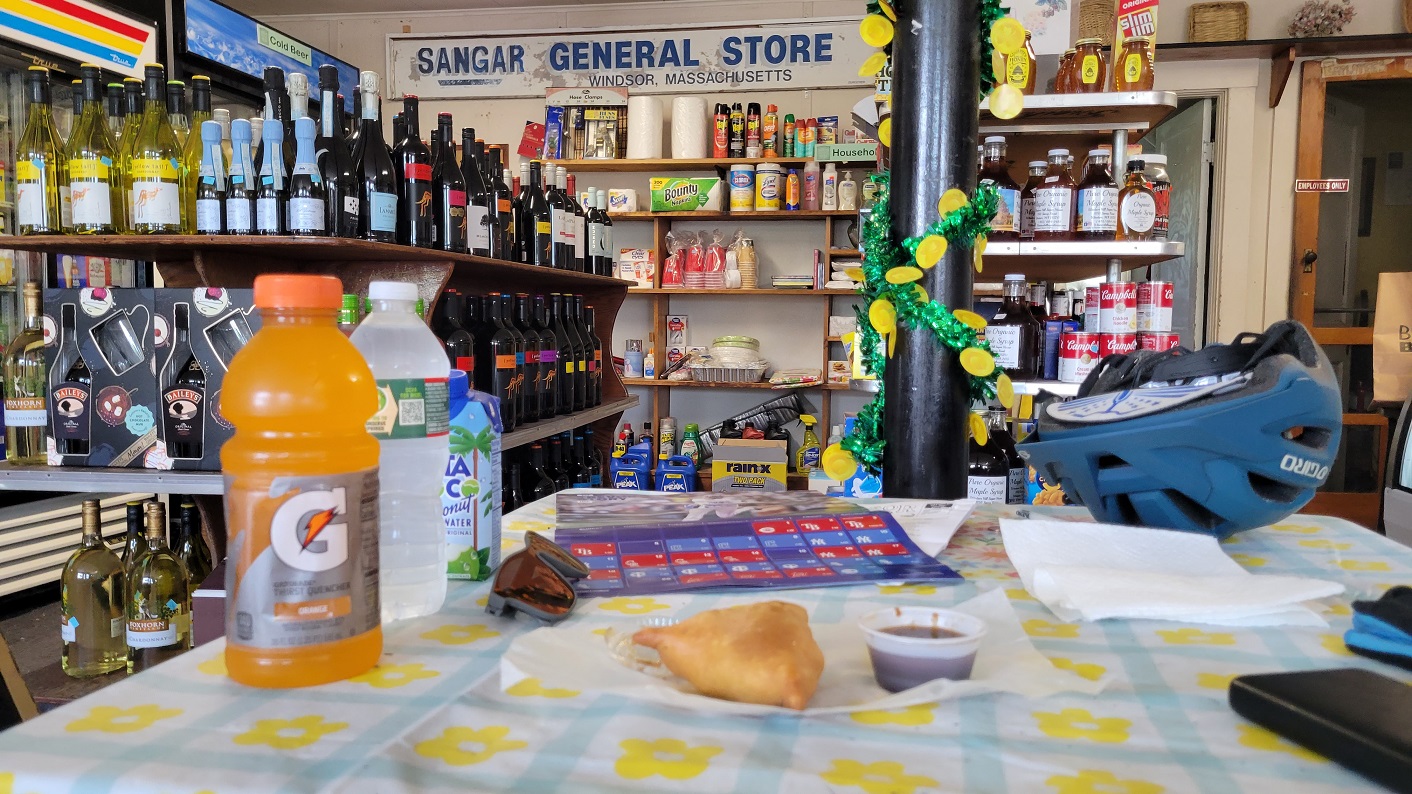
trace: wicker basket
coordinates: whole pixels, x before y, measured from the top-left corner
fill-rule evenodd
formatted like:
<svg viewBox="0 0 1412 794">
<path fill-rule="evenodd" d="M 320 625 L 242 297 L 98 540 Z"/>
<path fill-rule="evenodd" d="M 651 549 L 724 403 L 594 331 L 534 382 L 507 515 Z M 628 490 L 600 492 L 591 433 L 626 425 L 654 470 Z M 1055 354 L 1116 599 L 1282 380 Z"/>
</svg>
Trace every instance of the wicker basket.
<svg viewBox="0 0 1412 794">
<path fill-rule="evenodd" d="M 1189 9 L 1188 24 L 1188 42 L 1212 42 L 1245 40 L 1248 36 L 1248 4 L 1244 2 L 1212 2 L 1192 5 Z"/>
<path fill-rule="evenodd" d="M 1079 0 L 1079 29 L 1078 38 L 1101 38 L 1105 47 L 1112 44 L 1114 34 L 1115 14 L 1115 3 L 1111 0 Z"/>
</svg>

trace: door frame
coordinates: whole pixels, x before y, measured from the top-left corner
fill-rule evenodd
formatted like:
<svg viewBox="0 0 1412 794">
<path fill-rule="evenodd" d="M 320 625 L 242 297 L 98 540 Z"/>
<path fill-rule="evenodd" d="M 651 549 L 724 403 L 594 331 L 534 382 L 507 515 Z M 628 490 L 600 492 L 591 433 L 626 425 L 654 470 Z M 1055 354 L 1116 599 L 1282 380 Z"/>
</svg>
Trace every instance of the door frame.
<svg viewBox="0 0 1412 794">
<path fill-rule="evenodd" d="M 1323 179 L 1324 117 L 1328 83 L 1412 78 L 1412 55 L 1367 58 L 1307 60 L 1302 65 L 1295 179 Z M 1322 346 L 1372 346 L 1373 327 L 1317 327 L 1314 321 L 1320 201 L 1320 193 L 1296 193 L 1294 199 L 1293 256 L 1290 285 L 1290 316 L 1308 327 L 1315 341 Z M 1377 530 L 1381 514 L 1382 490 L 1389 439 L 1388 419 L 1384 413 L 1344 413 L 1343 426 L 1372 426 L 1378 429 L 1377 489 L 1370 493 L 1319 492 L 1305 508 L 1306 512 L 1336 515 Z M 1316 257 L 1311 264 L 1304 261 L 1310 252 Z"/>
</svg>

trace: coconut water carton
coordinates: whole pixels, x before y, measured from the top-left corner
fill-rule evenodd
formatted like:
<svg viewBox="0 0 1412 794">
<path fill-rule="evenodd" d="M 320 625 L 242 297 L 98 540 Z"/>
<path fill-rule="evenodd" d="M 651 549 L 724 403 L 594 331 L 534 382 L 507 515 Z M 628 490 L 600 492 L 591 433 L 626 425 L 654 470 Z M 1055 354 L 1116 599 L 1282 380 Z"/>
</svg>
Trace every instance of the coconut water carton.
<svg viewBox="0 0 1412 794">
<path fill-rule="evenodd" d="M 469 389 L 466 373 L 453 369 L 449 380 L 450 402 L 450 447 L 441 494 L 448 549 L 447 576 L 452 579 L 485 580 L 499 564 L 502 505 L 501 438 L 503 430 L 497 397 Z"/>
</svg>

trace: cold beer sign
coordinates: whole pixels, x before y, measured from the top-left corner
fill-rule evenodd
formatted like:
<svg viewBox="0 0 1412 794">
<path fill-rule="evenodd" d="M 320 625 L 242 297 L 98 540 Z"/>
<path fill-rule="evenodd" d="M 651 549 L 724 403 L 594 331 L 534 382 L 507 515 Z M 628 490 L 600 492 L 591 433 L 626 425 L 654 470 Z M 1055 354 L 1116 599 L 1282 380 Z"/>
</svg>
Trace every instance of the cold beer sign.
<svg viewBox="0 0 1412 794">
<path fill-rule="evenodd" d="M 676 26 L 669 30 L 605 30 L 583 35 L 564 35 L 558 32 L 488 36 L 391 35 L 388 42 L 389 97 L 414 94 L 422 98 L 543 97 L 548 87 L 625 88 L 634 94 L 712 92 L 744 88 L 805 88 L 871 86 L 871 79 L 858 76 L 857 67 L 872 51 L 858 37 L 857 21 L 826 22 L 804 21 L 733 28 Z"/>
</svg>

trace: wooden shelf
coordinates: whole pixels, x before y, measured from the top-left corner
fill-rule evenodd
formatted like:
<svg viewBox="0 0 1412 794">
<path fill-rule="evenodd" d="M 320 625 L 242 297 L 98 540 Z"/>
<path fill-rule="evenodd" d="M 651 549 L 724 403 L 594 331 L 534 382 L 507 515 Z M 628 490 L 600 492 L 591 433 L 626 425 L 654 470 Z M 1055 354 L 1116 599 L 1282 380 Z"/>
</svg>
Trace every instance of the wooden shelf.
<svg viewBox="0 0 1412 794">
<path fill-rule="evenodd" d="M 827 252 L 829 256 L 834 257 L 854 258 L 855 257 L 862 258 L 862 252 L 857 249 L 842 249 L 830 248 Z"/>
<path fill-rule="evenodd" d="M 772 297 L 812 297 L 857 296 L 857 291 L 838 289 L 793 289 L 771 288 L 745 289 L 701 289 L 679 288 L 655 288 L 651 289 L 629 289 L 628 295 L 641 294 L 685 296 L 749 296 Z"/>
<path fill-rule="evenodd" d="M 844 343 L 840 336 L 826 336 L 826 341 L 830 343 Z"/>
<path fill-rule="evenodd" d="M 637 397 L 628 394 L 626 398 L 610 402 L 606 402 L 594 408 L 545 421 L 541 421 L 515 430 L 503 435 L 501 443 L 502 451 L 511 449 L 567 431 L 601 419 L 618 416 L 628 409 L 636 406 L 640 402 Z"/>
<path fill-rule="evenodd" d="M 766 162 L 788 167 L 803 167 L 814 158 L 763 158 L 717 158 L 683 159 L 662 158 L 650 159 L 601 159 L 557 160 L 553 162 L 566 168 L 572 172 L 590 172 L 703 171 L 743 164 L 757 165 Z M 856 161 L 842 162 L 834 161 L 837 167 L 872 167 L 877 164 L 873 161 Z"/>
<path fill-rule="evenodd" d="M 1069 135 L 1088 133 L 1110 133 L 1117 129 L 1139 134 L 1132 141 L 1151 129 L 1176 110 L 1178 98 L 1174 92 L 1148 91 L 1144 92 L 1108 92 L 1092 94 L 1040 94 L 1025 97 L 1023 110 L 1018 117 L 1008 120 L 997 119 L 990 113 L 987 102 L 981 104 L 980 127 L 984 133 L 1018 134 Z"/>
<path fill-rule="evenodd" d="M 768 221 L 809 220 L 853 217 L 857 215 L 856 211 L 826 210 L 802 210 L 782 211 L 756 211 L 744 212 L 710 211 L 664 212 L 641 211 L 610 213 L 610 220 L 650 220 L 660 218 L 678 220 L 734 220 L 744 222 Z"/>
<path fill-rule="evenodd" d="M 821 389 L 831 391 L 845 391 L 850 389 L 849 384 L 823 383 L 803 386 L 783 387 L 773 386 L 768 380 L 750 383 L 734 382 L 724 383 L 714 382 L 666 380 L 639 378 L 622 378 L 623 385 L 628 388 L 636 387 L 659 388 L 698 388 L 721 389 L 765 389 L 783 391 L 794 389 Z"/>
<path fill-rule="evenodd" d="M 1184 243 L 1171 241 L 1119 242 L 1115 241 L 1095 242 L 1074 241 L 1070 242 L 990 242 L 983 257 L 987 275 L 1003 269 L 1007 272 L 1022 272 L 1031 280 L 1046 280 L 1066 283 L 1105 276 L 1109 259 L 1120 259 L 1125 271 L 1178 258 L 1184 255 Z"/>
</svg>

